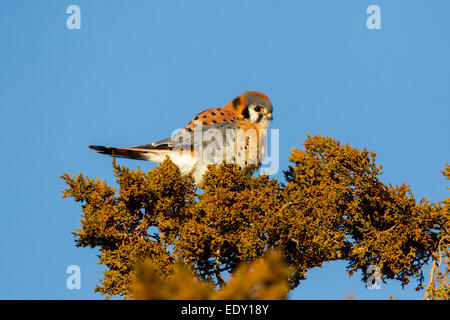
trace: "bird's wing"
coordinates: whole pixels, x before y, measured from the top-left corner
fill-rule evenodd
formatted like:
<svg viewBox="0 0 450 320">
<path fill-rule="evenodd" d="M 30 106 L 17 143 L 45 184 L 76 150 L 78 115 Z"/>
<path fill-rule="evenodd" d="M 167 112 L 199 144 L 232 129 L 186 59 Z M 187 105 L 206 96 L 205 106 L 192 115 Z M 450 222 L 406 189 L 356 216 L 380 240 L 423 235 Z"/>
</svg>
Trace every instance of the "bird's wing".
<svg viewBox="0 0 450 320">
<path fill-rule="evenodd" d="M 196 146 L 200 145 L 204 148 L 211 143 L 212 137 L 217 137 L 221 136 L 222 142 L 226 141 L 227 129 L 235 129 L 237 125 L 233 122 L 218 122 L 194 127 L 192 129 L 184 129 L 176 133 L 171 137 L 152 143 L 135 147 L 137 149 L 164 149 L 171 150 L 175 148 L 193 149 Z"/>
</svg>

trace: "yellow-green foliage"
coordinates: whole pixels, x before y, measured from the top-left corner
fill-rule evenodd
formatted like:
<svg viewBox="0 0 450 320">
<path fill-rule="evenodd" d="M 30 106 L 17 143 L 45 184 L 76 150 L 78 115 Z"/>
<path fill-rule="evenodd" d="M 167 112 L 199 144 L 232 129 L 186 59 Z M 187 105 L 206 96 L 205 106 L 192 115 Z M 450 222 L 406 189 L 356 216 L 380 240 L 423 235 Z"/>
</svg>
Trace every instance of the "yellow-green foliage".
<svg viewBox="0 0 450 320">
<path fill-rule="evenodd" d="M 432 300 L 450 300 L 450 246 L 450 236 L 448 232 L 448 226 L 450 223 L 450 198 L 447 198 L 443 203 L 442 219 L 447 228 L 440 238 L 437 249 L 433 254 L 433 259 L 431 264 L 430 279 L 426 289 L 425 298 Z M 450 180 L 450 165 L 446 164 L 445 171 L 442 171 L 447 180 Z"/>
<path fill-rule="evenodd" d="M 233 275 L 231 279 L 225 286 L 212 296 L 213 299 L 232 300 L 230 299 L 241 300 L 256 300 L 260 299 L 267 300 L 276 300 L 285 299 L 290 289 L 288 281 L 289 269 L 285 263 L 281 254 L 273 252 L 269 252 L 261 258 L 256 259 L 251 263 L 241 263 Z"/>
<path fill-rule="evenodd" d="M 274 300 L 285 299 L 289 291 L 288 278 L 289 271 L 280 254 L 270 252 L 262 258 L 255 259 L 252 263 L 243 263 L 234 271 L 231 279 L 221 288 L 216 290 L 213 284 L 205 281 L 199 281 L 191 271 L 183 264 L 176 264 L 172 273 L 166 276 L 162 275 L 158 266 L 155 266 L 151 259 L 137 265 L 136 272 L 136 279 L 134 284 L 132 298 L 144 300 L 150 299 L 160 300 L 169 299 L 182 300 L 186 299 L 193 300 L 218 299 L 222 300 L 239 299 L 255 300 L 257 299 Z"/>
<path fill-rule="evenodd" d="M 100 180 L 80 175 L 74 177 L 66 173 L 62 177 L 69 187 L 62 194 L 82 203 L 82 228 L 74 233 L 77 247 L 100 247 L 100 262 L 107 267 L 100 285 L 94 289 L 108 296 L 117 295 L 133 297 L 134 285 L 137 298 L 178 299 L 209 299 L 222 298 L 277 299 L 286 297 L 285 285 L 288 280 L 289 289 L 296 287 L 310 269 L 332 260 L 347 260 L 350 273 L 360 270 L 365 271 L 369 265 L 378 265 L 384 279 L 398 279 L 404 286 L 414 277 L 421 287 L 423 280 L 422 267 L 435 256 L 440 244 L 447 249 L 450 223 L 448 207 L 449 200 L 435 204 L 425 200 L 417 202 L 407 185 L 396 186 L 386 185 L 379 180 L 382 167 L 375 164 L 375 153 L 357 149 L 328 137 L 307 136 L 303 150 L 293 149 L 290 158 L 291 164 L 285 173 L 286 183 L 282 184 L 268 176 L 246 177 L 233 165 L 211 166 L 205 175 L 202 190 L 197 189 L 191 176 L 181 177 L 178 167 L 169 160 L 149 171 L 131 170 L 113 162 L 114 173 L 117 178 L 118 191 Z M 269 255 L 266 262 L 257 262 L 251 269 L 247 263 L 257 260 L 273 249 L 281 253 L 288 270 L 285 274 L 282 267 L 270 267 L 276 259 Z M 224 272 L 233 272 L 232 280 L 225 284 L 223 278 Z M 255 294 L 254 283 L 264 283 L 258 289 Z M 163 285 L 167 293 L 157 292 Z"/>
</svg>

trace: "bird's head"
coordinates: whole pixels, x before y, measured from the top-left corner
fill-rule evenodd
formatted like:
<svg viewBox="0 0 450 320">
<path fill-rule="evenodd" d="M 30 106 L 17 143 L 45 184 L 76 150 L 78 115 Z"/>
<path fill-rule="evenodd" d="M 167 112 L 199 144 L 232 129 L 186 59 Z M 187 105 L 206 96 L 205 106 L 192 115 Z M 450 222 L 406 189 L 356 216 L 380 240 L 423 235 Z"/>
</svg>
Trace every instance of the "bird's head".
<svg viewBox="0 0 450 320">
<path fill-rule="evenodd" d="M 232 103 L 234 107 L 238 109 L 243 118 L 250 122 L 261 126 L 267 128 L 270 122 L 273 118 L 273 107 L 271 102 L 268 97 L 264 94 L 256 91 L 248 91 L 233 99 Z"/>
</svg>

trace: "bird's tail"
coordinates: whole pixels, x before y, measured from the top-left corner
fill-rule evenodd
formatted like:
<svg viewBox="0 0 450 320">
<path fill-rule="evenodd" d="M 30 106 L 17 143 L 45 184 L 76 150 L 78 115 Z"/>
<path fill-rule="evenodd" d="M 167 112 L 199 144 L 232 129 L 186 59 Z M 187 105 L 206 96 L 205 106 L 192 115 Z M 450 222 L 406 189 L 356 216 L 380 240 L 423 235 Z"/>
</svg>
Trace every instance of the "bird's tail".
<svg viewBox="0 0 450 320">
<path fill-rule="evenodd" d="M 89 148 L 94 150 L 101 154 L 109 155 L 120 158 L 124 158 L 140 160 L 145 160 L 158 162 L 162 161 L 165 157 L 169 150 L 160 150 L 140 148 L 139 147 L 133 148 L 123 148 L 100 146 L 96 146 L 90 145 Z"/>
</svg>

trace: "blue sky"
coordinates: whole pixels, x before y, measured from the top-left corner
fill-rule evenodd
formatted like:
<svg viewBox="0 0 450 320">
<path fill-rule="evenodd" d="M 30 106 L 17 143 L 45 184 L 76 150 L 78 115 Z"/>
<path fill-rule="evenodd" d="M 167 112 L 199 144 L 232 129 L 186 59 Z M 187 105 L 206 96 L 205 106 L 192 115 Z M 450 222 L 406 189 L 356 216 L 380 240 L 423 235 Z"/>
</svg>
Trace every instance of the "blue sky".
<svg viewBox="0 0 450 320">
<path fill-rule="evenodd" d="M 307 133 L 329 135 L 346 143 L 377 152 L 378 163 L 383 165 L 383 181 L 399 185 L 404 181 L 410 185 L 416 199 L 427 198 L 436 202 L 448 197 L 447 184 L 440 172 L 450 159 L 450 105 L 450 36 L 449 1 L 374 0 L 306 1 L 123 1 L 113 0 L 34 1 L 2 0 L 0 4 L 0 122 L 1 168 L 0 299 L 103 299 L 92 291 L 101 276 L 102 266 L 97 264 L 96 250 L 75 247 L 71 232 L 80 226 L 81 206 L 60 196 L 65 185 L 59 177 L 64 172 L 98 177 L 113 183 L 111 159 L 96 154 L 86 147 L 90 144 L 133 146 L 169 137 L 173 129 L 185 126 L 195 114 L 207 108 L 221 106 L 243 91 L 256 90 L 266 93 L 274 104 L 274 119 L 272 127 L 280 130 L 280 169 L 287 169 L 290 147 L 300 147 Z M 360 280 L 360 274 L 348 278 L 344 262 L 333 262 L 309 271 L 307 280 L 291 293 L 291 299 L 343 299 L 348 293 L 360 299 L 387 299 L 390 294 L 401 299 L 422 299 L 423 292 L 414 292 L 414 282 L 402 290 L 399 282 L 389 281 L 378 290 L 368 290 Z M 73 264 L 81 267 L 81 290 L 66 289 L 66 267 Z M 366 27 L 367 7 L 374 4 L 381 8 L 381 30 L 370 30 Z M 81 8 L 81 30 L 68 30 L 66 8 L 73 3 Z M 121 159 L 120 164 L 148 169 L 154 164 Z M 282 179 L 282 170 L 274 178 Z"/>
</svg>

